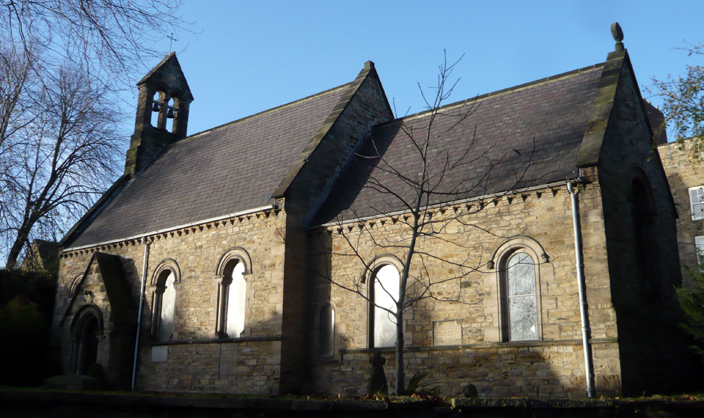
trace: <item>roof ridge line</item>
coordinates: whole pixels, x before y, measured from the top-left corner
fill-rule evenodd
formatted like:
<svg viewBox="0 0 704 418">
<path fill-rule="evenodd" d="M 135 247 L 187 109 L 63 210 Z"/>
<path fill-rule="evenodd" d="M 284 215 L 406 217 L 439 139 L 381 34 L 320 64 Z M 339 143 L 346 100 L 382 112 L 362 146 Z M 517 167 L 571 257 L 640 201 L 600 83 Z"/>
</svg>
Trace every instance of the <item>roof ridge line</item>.
<svg viewBox="0 0 704 418">
<path fill-rule="evenodd" d="M 258 116 L 296 104 L 333 91 L 342 88 L 348 88 L 352 81 L 314 94 L 306 97 L 271 108 L 225 123 L 193 134 L 176 142 L 181 142 L 185 140 L 223 128 Z"/>
<path fill-rule="evenodd" d="M 540 79 L 514 86 L 475 96 L 475 97 L 444 105 L 437 108 L 434 110 L 445 110 L 467 104 L 471 102 L 476 102 L 495 96 L 523 89 L 535 85 L 561 79 L 605 66 L 607 62 L 603 62 L 588 66 Z M 424 116 L 433 110 L 430 109 L 382 123 L 378 124 L 374 128 L 390 125 L 394 123 L 413 119 Z"/>
</svg>

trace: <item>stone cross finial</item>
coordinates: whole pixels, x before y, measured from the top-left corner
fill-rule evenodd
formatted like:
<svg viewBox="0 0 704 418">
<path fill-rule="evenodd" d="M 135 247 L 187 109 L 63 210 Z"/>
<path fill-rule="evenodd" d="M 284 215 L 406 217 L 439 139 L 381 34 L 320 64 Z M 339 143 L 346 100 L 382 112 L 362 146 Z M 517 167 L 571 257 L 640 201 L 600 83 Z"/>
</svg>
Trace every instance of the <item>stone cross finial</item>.
<svg viewBox="0 0 704 418">
<path fill-rule="evenodd" d="M 622 41 L 623 41 L 624 37 L 623 32 L 618 22 L 616 22 L 611 25 L 611 32 L 613 37 L 616 42 L 615 49 L 615 51 L 619 52 L 624 50 L 624 45 Z"/>
</svg>

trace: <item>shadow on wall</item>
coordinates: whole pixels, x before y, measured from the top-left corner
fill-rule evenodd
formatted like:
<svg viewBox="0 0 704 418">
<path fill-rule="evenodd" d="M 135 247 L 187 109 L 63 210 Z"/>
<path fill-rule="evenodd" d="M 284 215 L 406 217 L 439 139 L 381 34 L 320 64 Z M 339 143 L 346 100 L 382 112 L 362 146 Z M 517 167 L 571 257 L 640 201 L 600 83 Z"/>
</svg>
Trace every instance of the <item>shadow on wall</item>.
<svg viewBox="0 0 704 418">
<path fill-rule="evenodd" d="M 189 392 L 204 392 L 246 394 L 275 395 L 279 394 L 281 351 L 281 341 L 280 336 L 257 335 L 256 329 L 266 329 L 272 321 L 276 321 L 281 316 L 273 315 L 266 320 L 249 322 L 253 330 L 251 336 L 238 339 L 215 339 L 181 340 L 158 344 L 146 337 L 145 343 L 140 348 L 137 382 L 136 386 L 139 391 Z"/>
<path fill-rule="evenodd" d="M 702 362 L 688 347 L 693 342 L 679 326 L 684 318 L 673 289 L 682 285 L 679 250 L 683 244 L 677 242 L 676 220 L 670 214 L 669 199 L 662 197 L 654 198 L 654 194 L 670 192 L 651 187 L 645 174 L 640 176 L 636 174 L 631 182 L 614 182 L 618 188 L 612 186 L 610 194 L 605 193 L 604 206 L 612 300 L 616 312 L 624 396 L 631 396 L 658 393 L 664 394 L 695 390 L 701 387 Z M 676 176 L 670 179 L 672 189 L 680 188 L 681 180 Z"/>
<path fill-rule="evenodd" d="M 129 288 L 128 276 L 138 277 L 135 263 L 131 260 L 102 253 L 95 253 L 86 272 L 72 279 L 70 283 L 62 283 L 56 294 L 56 305 L 51 341 L 52 356 L 60 360 L 63 375 L 88 375 L 99 379 L 105 388 L 112 389 L 129 389 L 130 387 L 137 319 L 136 301 L 139 297 L 134 297 L 134 289 Z M 92 280 L 91 285 L 86 282 Z"/>
<path fill-rule="evenodd" d="M 438 317 L 431 302 L 415 305 L 411 316 L 406 314 L 407 332 L 414 334 L 412 345 L 405 349 L 405 362 L 406 386 L 416 373 L 429 372 L 420 382 L 417 392 L 434 393 L 444 396 L 463 396 L 464 390 L 469 384 L 475 385 L 481 397 L 516 397 L 585 396 L 586 384 L 581 342 L 557 345 L 540 342 L 487 343 L 480 340 L 475 344 L 463 345 L 433 346 L 432 324 Z M 349 298 L 331 301 L 333 283 L 326 278 L 332 277 L 332 267 L 325 256 L 331 253 L 332 240 L 328 232 L 313 232 L 310 238 L 318 249 L 312 258 L 312 293 L 315 298 L 308 311 L 313 325 L 309 332 L 312 389 L 319 393 L 350 395 L 364 395 L 367 390 L 367 384 L 372 373 L 370 359 L 375 351 L 381 351 L 386 361 L 384 369 L 391 393 L 395 385 L 395 348 L 367 349 L 367 343 L 355 341 L 354 336 L 367 331 L 348 329 L 352 324 L 366 321 L 369 314 L 368 303 L 360 297 L 350 293 Z M 335 308 L 334 351 L 328 358 L 321 351 L 321 309 L 329 303 Z M 459 323 L 474 311 L 467 304 L 455 303 L 452 308 L 456 310 Z M 496 297 L 488 292 L 482 297 L 491 298 Z M 473 300 L 481 307 L 483 300 Z"/>
</svg>

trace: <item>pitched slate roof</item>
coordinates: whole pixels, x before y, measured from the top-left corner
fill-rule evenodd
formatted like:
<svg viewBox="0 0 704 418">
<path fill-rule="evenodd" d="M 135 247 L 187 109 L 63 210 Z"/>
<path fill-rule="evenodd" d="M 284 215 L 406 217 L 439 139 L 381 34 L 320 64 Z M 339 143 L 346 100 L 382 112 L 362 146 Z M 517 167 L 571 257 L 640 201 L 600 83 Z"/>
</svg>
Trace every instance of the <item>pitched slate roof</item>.
<svg viewBox="0 0 704 418">
<path fill-rule="evenodd" d="M 151 164 L 123 187 L 118 189 L 98 213 L 66 248 L 74 248 L 133 236 L 243 211 L 273 203 L 271 196 L 282 178 L 346 92 L 351 83 L 191 136 L 166 147 Z"/>
<path fill-rule="evenodd" d="M 449 105 L 443 107 L 432 123 L 429 137 L 434 138 L 429 154 L 429 169 L 438 193 L 431 198 L 431 203 L 442 203 L 559 181 L 578 176 L 576 162 L 596 95 L 604 64 L 593 66 Z M 411 136 L 419 143 L 427 135 L 431 112 L 424 112 L 376 126 L 359 154 L 368 158 L 357 157 L 347 168 L 314 220 L 313 224 L 322 224 L 335 220 L 353 219 L 404 210 L 401 200 L 382 190 L 387 188 L 410 202 L 415 190 L 407 184 L 418 178 L 422 165 Z"/>
</svg>

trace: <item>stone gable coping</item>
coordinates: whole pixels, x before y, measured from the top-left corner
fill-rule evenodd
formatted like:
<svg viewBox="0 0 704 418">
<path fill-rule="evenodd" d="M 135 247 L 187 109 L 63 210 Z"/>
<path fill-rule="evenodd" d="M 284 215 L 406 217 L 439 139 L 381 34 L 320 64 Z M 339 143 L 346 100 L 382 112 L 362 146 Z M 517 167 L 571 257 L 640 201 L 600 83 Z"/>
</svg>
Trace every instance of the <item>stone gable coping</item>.
<svg viewBox="0 0 704 418">
<path fill-rule="evenodd" d="M 123 274 L 121 264 L 119 257 L 101 252 L 94 252 L 84 272 L 81 276 L 76 288 L 81 286 L 93 267 L 97 265 L 99 269 L 101 278 L 112 307 L 112 321 L 119 323 L 132 324 L 137 322 L 136 317 L 136 313 L 131 305 L 131 301 L 125 280 Z M 61 319 L 61 327 L 64 324 L 79 296 L 78 292 L 75 291 Z"/>
<path fill-rule="evenodd" d="M 187 101 L 193 101 L 193 97 L 183 72 L 174 51 L 168 54 L 139 81 L 135 86 L 141 86 L 141 85 L 149 82 L 152 77 L 158 77 L 161 72 L 165 70 L 167 66 L 173 67 L 179 71 L 180 75 L 184 82 L 182 94 Z"/>
<path fill-rule="evenodd" d="M 579 168 L 597 165 L 613 106 L 624 63 L 630 66 L 627 50 L 621 52 L 610 52 L 597 88 L 597 96 L 591 111 L 584 137 L 580 146 L 579 153 L 576 164 Z"/>
<path fill-rule="evenodd" d="M 348 84 L 348 90 L 340 99 L 336 106 L 332 110 L 323 124 L 299 156 L 297 160 L 291 167 L 278 186 L 271 195 L 276 199 L 284 196 L 284 195 L 317 147 L 332 128 L 338 118 L 344 111 L 353 99 L 364 82 L 369 77 L 374 77 L 379 78 L 372 61 L 367 61 L 365 65 L 353 82 Z M 387 99 L 386 105 L 390 109 Z M 382 82 L 379 82 L 380 87 Z"/>
</svg>

